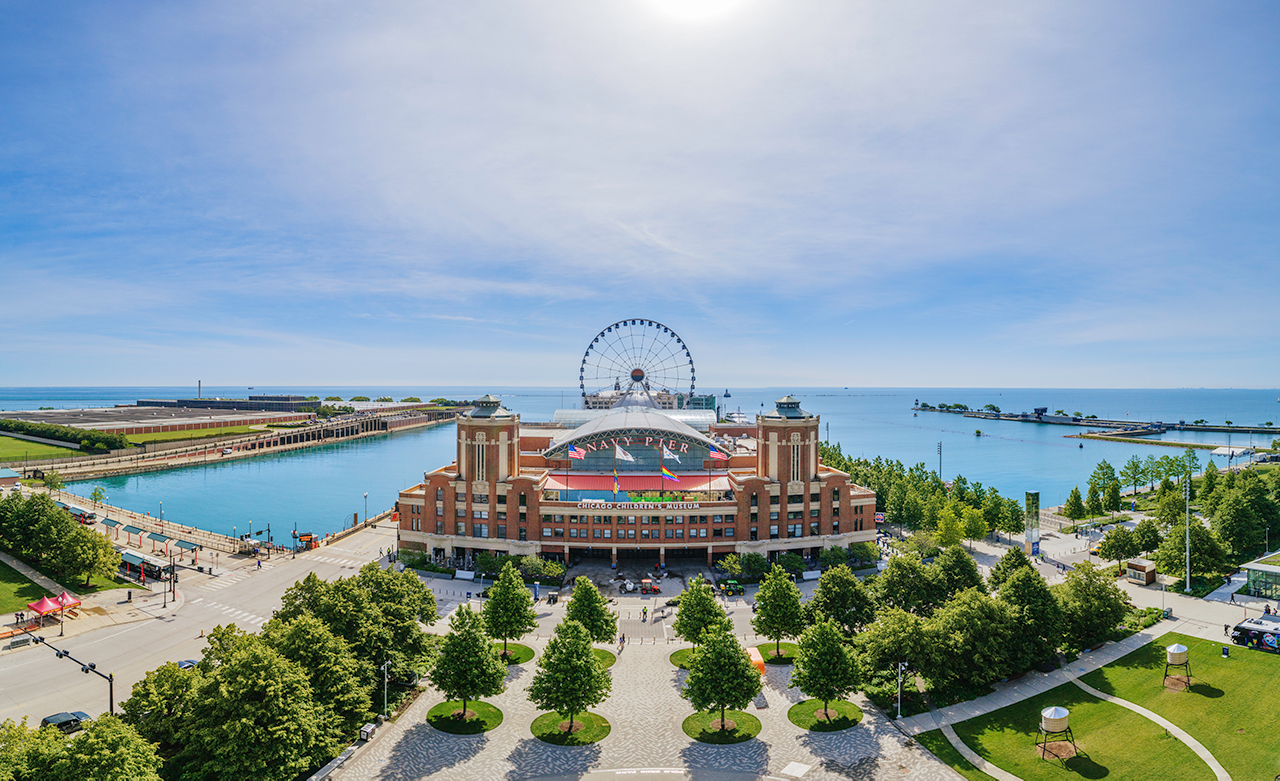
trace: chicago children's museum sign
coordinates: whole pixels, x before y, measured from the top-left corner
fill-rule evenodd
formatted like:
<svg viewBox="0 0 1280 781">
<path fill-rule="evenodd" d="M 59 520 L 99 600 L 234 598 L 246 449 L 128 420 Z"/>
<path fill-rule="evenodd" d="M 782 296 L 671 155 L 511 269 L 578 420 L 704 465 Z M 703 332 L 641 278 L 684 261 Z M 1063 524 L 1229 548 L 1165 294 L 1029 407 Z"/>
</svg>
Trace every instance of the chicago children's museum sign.
<svg viewBox="0 0 1280 781">
<path fill-rule="evenodd" d="M 584 500 L 577 503 L 578 509 L 615 510 L 690 510 L 700 509 L 700 503 L 695 502 L 689 503 L 624 502 L 610 502 L 595 500 Z"/>
</svg>

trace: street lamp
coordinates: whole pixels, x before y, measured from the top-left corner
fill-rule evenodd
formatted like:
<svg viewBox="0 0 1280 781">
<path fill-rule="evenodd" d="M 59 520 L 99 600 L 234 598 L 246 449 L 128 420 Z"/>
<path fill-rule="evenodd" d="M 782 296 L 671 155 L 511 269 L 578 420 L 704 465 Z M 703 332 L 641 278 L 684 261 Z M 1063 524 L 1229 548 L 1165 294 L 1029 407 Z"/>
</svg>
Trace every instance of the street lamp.
<svg viewBox="0 0 1280 781">
<path fill-rule="evenodd" d="M 384 674 L 384 710 L 383 708 L 384 718 L 387 717 L 387 712 L 388 708 L 387 701 L 387 686 L 389 675 L 389 666 L 392 662 L 388 659 L 381 667 Z"/>
<path fill-rule="evenodd" d="M 1186 504 L 1185 541 L 1186 549 L 1186 579 L 1184 585 L 1184 593 L 1190 593 L 1191 570 L 1190 559 L 1190 534 L 1189 511 L 1189 496 L 1190 482 L 1184 481 L 1183 489 L 1184 497 Z"/>
<path fill-rule="evenodd" d="M 905 662 L 898 662 L 898 687 L 897 710 L 897 718 L 900 720 L 902 716 L 901 711 L 902 681 L 902 675 L 907 663 Z"/>
<path fill-rule="evenodd" d="M 114 673 L 104 674 L 96 670 L 96 663 L 83 663 L 71 656 L 70 652 L 53 647 L 43 636 L 32 636 L 36 644 L 44 644 L 54 650 L 57 658 L 66 658 L 81 665 L 82 672 L 86 674 L 91 672 L 108 681 L 109 687 L 109 712 L 114 716 Z M 26 634 L 31 635 L 27 630 L 23 629 Z"/>
<path fill-rule="evenodd" d="M 368 520 L 368 511 L 367 504 L 368 494 L 366 491 L 364 494 L 364 502 L 365 506 L 364 517 L 366 524 Z"/>
</svg>

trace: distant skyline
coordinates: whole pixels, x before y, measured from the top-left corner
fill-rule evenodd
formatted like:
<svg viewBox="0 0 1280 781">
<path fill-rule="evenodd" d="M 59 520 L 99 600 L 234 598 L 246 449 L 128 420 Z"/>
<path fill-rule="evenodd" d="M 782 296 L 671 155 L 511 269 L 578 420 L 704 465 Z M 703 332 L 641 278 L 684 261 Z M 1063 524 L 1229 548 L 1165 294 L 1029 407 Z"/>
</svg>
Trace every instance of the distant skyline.
<svg viewBox="0 0 1280 781">
<path fill-rule="evenodd" d="M 490 3 L 486 4 L 116 3 L 106 6 L 5 4 L 0 56 L 0 386 L 259 386 L 575 386 L 580 355 L 597 331 L 620 318 L 654 318 L 676 329 L 694 352 L 700 387 L 1032 387 L 1081 388 L 1280 387 L 1280 331 L 1270 321 L 1280 289 L 1280 8 L 1271 3 L 879 3 L 758 0 Z"/>
</svg>

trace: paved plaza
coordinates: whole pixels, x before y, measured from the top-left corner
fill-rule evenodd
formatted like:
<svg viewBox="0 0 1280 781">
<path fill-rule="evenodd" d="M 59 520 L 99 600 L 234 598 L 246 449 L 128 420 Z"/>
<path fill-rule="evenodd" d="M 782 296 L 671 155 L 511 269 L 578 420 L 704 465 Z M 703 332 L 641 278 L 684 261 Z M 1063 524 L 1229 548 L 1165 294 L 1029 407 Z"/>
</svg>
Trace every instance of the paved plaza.
<svg viewBox="0 0 1280 781">
<path fill-rule="evenodd" d="M 761 777 L 819 779 L 957 779 L 957 775 L 901 733 L 861 697 L 856 700 L 866 714 L 860 725 L 838 733 L 809 733 L 788 722 L 787 709 L 805 697 L 787 686 L 792 667 L 769 667 L 764 692 L 749 709 L 764 725 L 758 738 L 737 745 L 715 746 L 693 741 L 682 732 L 681 723 L 693 710 L 678 694 L 686 674 L 669 663 L 666 657 L 684 645 L 651 638 L 628 644 L 611 670 L 614 679 L 612 697 L 592 711 L 605 716 L 613 727 L 609 737 L 590 747 L 551 746 L 533 737 L 529 727 L 539 712 L 526 698 L 526 689 L 535 672 L 536 660 L 512 669 L 504 694 L 484 700 L 501 708 L 505 719 L 497 729 L 479 736 L 457 736 L 437 731 L 424 722 L 428 710 L 443 698 L 430 688 L 395 723 L 385 725 L 373 741 L 357 753 L 335 777 L 345 779 L 474 778 L 478 779 L 627 778 L 675 778 L 752 779 Z M 541 655 L 547 637 L 530 643 Z"/>
</svg>

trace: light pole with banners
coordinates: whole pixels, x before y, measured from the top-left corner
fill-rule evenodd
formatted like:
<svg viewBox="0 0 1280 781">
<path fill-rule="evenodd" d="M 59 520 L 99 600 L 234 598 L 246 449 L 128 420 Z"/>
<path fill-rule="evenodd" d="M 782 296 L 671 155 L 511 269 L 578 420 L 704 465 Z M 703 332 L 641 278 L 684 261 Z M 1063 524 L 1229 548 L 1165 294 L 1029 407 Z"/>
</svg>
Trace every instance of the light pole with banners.
<svg viewBox="0 0 1280 781">
<path fill-rule="evenodd" d="M 368 520 L 368 508 L 367 506 L 368 494 L 366 491 L 364 494 L 364 503 L 365 507 L 364 512 L 364 520 L 366 524 Z"/>
<path fill-rule="evenodd" d="M 1186 505 L 1185 540 L 1186 562 L 1186 579 L 1184 585 L 1184 593 L 1190 593 L 1191 574 L 1190 551 L 1190 536 L 1189 503 L 1190 483 L 1189 479 L 1184 481 L 1183 490 Z"/>
<path fill-rule="evenodd" d="M 902 686 L 902 680 L 903 672 L 907 665 L 907 662 L 899 662 L 897 666 L 898 668 L 898 686 L 897 709 L 897 719 L 902 719 L 901 708 Z"/>
</svg>

